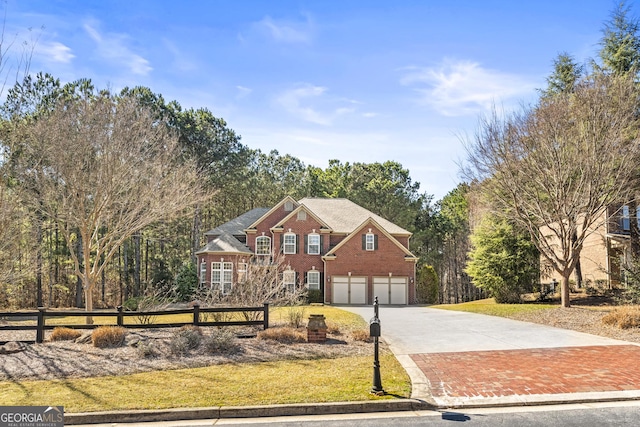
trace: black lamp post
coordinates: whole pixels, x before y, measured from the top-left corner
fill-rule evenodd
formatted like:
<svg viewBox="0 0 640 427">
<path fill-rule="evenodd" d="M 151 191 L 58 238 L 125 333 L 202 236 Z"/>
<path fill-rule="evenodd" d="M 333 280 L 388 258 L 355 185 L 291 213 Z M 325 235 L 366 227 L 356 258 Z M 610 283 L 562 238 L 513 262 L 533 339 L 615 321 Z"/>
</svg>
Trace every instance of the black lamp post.
<svg viewBox="0 0 640 427">
<path fill-rule="evenodd" d="M 382 386 L 380 370 L 379 355 L 379 339 L 381 332 L 379 314 L 379 309 L 378 298 L 377 295 L 374 299 L 374 316 L 370 321 L 370 336 L 374 338 L 374 353 L 373 376 L 373 384 L 371 392 L 377 395 L 384 395 L 385 393 Z"/>
</svg>

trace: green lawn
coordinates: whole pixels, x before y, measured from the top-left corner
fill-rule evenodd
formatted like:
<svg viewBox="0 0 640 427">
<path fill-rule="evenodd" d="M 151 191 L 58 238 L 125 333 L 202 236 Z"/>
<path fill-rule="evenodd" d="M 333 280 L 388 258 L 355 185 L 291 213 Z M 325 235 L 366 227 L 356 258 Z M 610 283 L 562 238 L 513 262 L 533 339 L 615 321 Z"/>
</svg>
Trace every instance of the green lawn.
<svg viewBox="0 0 640 427">
<path fill-rule="evenodd" d="M 549 309 L 558 307 L 558 304 L 525 303 L 521 304 L 497 304 L 493 298 L 491 298 L 480 300 L 456 304 L 452 304 L 434 305 L 430 307 L 435 308 L 456 311 L 460 311 L 476 313 L 504 317 L 508 317 L 515 314 Z"/>
</svg>

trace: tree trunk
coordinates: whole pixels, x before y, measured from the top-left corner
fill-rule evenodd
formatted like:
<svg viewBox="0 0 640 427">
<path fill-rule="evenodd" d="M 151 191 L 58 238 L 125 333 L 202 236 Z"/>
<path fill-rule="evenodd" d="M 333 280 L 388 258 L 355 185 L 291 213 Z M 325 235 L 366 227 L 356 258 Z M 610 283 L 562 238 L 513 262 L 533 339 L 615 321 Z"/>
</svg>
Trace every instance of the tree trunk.
<svg viewBox="0 0 640 427">
<path fill-rule="evenodd" d="M 79 274 L 76 280 L 76 308 L 83 308 L 83 286 L 82 279 Z M 78 233 L 77 247 L 78 261 L 81 265 L 79 267 L 81 271 L 83 267 L 83 251 L 82 238 L 80 234 Z"/>
<path fill-rule="evenodd" d="M 564 309 L 570 307 L 570 271 L 568 274 L 564 274 L 562 279 L 561 290 L 561 305 Z"/>
<path fill-rule="evenodd" d="M 141 290 L 141 238 L 140 234 L 133 235 L 134 251 L 134 296 L 138 297 L 142 295 Z"/>
</svg>

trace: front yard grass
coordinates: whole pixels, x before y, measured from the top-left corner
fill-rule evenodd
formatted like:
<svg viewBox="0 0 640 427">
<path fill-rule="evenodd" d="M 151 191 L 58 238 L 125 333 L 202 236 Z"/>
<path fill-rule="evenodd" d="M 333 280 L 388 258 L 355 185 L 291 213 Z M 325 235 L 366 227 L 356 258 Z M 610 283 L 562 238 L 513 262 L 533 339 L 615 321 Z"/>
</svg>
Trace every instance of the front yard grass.
<svg viewBox="0 0 640 427">
<path fill-rule="evenodd" d="M 434 305 L 430 307 L 435 308 L 456 311 L 470 312 L 474 313 L 490 315 L 502 317 L 509 317 L 521 313 L 525 313 L 548 309 L 557 308 L 557 304 L 526 303 L 520 304 L 498 304 L 492 297 L 487 299 L 479 300 L 456 304 L 452 304 Z"/>
<path fill-rule="evenodd" d="M 0 401 L 4 405 L 26 406 L 39 405 L 45 406 L 62 405 L 68 413 L 119 410 L 156 409 L 198 407 L 263 405 L 272 404 L 355 401 L 393 398 L 389 396 L 378 397 L 368 393 L 372 385 L 373 357 L 347 357 L 334 359 L 305 360 L 219 365 L 201 368 L 150 372 L 121 376 L 42 381 L 0 381 Z M 380 357 L 383 386 L 386 392 L 396 397 L 409 397 L 411 390 L 410 380 L 393 355 L 387 354 Z"/>
</svg>

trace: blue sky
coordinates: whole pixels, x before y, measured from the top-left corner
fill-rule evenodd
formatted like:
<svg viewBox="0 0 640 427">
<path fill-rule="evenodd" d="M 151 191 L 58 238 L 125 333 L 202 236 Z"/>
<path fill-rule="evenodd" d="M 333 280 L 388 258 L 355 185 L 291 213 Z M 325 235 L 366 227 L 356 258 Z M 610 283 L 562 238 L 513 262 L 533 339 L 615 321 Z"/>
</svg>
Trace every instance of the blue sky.
<svg viewBox="0 0 640 427">
<path fill-rule="evenodd" d="M 98 88 L 146 85 L 169 100 L 175 99 L 184 107 L 206 107 L 242 136 L 243 144 L 267 152 L 273 149 L 299 157 L 304 163 L 326 168 L 329 158 L 349 162 L 399 161 L 426 192 L 440 199 L 459 182 L 458 163 L 465 155 L 461 139 L 473 136 L 479 117 L 494 105 L 508 110 L 536 100 L 536 88 L 544 87 L 554 56 L 565 50 L 581 62 L 597 56 L 602 26 L 616 3 L 609 0 L 502 1 L 480 0 L 428 1 L 326 0 L 322 1 L 254 0 L 169 1 L 159 0 L 9 0 L 2 6 L 6 11 L 5 39 L 37 40 L 30 71 L 47 71 L 65 82 L 89 77 Z"/>
</svg>

